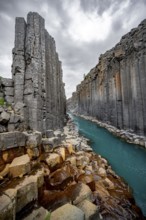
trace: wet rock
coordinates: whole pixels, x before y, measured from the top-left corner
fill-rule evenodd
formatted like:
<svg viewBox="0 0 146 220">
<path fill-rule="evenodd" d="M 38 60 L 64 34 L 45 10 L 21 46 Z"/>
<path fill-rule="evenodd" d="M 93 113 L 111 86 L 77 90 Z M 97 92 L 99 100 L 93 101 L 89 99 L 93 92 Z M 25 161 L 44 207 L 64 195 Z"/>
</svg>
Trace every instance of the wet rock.
<svg viewBox="0 0 146 220">
<path fill-rule="evenodd" d="M 85 214 L 85 220 L 92 220 L 90 219 L 95 220 L 100 220 L 98 207 L 89 201 L 87 200 L 85 200 L 83 201 L 76 206 L 81 209 Z"/>
<path fill-rule="evenodd" d="M 51 219 L 49 220 L 63 220 L 61 219 L 66 220 L 84 220 L 84 216 L 85 216 L 83 212 L 83 211 L 80 210 L 80 209 L 73 205 L 69 204 L 64 204 L 66 205 L 62 206 L 51 213 Z"/>
<path fill-rule="evenodd" d="M 10 171 L 10 175 L 12 175 L 12 177 L 17 177 L 25 174 L 30 172 L 30 159 L 28 155 L 27 154 L 22 156 L 21 156 L 14 159 L 12 162 L 9 167 Z"/>
</svg>

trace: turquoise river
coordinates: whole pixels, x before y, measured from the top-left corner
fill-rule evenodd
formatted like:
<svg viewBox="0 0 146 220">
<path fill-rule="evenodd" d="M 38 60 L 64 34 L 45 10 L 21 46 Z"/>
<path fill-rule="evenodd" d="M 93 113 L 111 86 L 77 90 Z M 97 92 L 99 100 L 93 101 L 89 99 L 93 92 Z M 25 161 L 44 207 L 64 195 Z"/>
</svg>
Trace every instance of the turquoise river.
<svg viewBox="0 0 146 220">
<path fill-rule="evenodd" d="M 135 199 L 137 204 L 141 209 L 144 215 L 146 216 L 146 150 L 142 148 L 137 145 L 127 143 L 116 137 L 109 132 L 104 128 L 102 128 L 95 123 L 84 119 L 80 117 L 71 116 L 78 129 L 79 133 L 84 136 L 90 140 L 90 144 L 95 152 L 106 158 L 112 167 L 113 170 L 127 182 L 133 191 L 133 195 Z"/>
</svg>

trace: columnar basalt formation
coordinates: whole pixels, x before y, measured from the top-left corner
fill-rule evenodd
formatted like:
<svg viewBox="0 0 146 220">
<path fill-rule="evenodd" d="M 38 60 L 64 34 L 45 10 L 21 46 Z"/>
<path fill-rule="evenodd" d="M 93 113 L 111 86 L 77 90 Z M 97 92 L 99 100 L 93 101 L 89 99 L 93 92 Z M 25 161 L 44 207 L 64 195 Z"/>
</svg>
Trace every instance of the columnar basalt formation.
<svg viewBox="0 0 146 220">
<path fill-rule="evenodd" d="M 64 117 L 65 113 L 65 97 L 64 84 L 62 81 L 62 73 L 61 62 L 60 62 L 57 54 L 54 40 L 45 29 L 44 19 L 38 14 L 30 12 L 27 17 L 27 24 L 23 18 L 16 18 L 15 33 L 15 46 L 13 50 L 13 58 L 12 73 L 14 84 L 14 103 L 20 103 L 23 108 L 23 112 L 26 124 L 26 128 L 40 131 L 44 131 L 51 128 L 55 129 L 63 126 Z"/>
<path fill-rule="evenodd" d="M 143 20 L 137 28 L 132 29 L 129 33 L 122 37 L 120 42 L 113 48 L 100 56 L 98 64 L 88 73 L 83 81 L 77 87 L 77 91 L 78 113 L 95 117 L 99 120 L 103 122 L 108 123 L 118 128 L 127 130 L 131 130 L 140 135 L 146 135 L 146 67 L 146 20 Z"/>
</svg>

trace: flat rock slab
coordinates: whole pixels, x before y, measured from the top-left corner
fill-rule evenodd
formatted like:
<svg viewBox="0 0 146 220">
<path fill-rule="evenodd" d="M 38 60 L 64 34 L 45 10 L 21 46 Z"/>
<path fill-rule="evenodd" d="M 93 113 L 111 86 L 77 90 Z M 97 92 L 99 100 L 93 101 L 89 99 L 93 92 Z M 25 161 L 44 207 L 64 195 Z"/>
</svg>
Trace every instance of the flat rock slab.
<svg viewBox="0 0 146 220">
<path fill-rule="evenodd" d="M 24 133 L 17 131 L 12 131 L 14 132 L 9 132 L 1 133 L 0 136 L 0 146 L 1 150 L 6 150 L 10 148 L 19 147 L 25 146 L 26 142 L 26 137 Z"/>
<path fill-rule="evenodd" d="M 23 175 L 29 172 L 30 172 L 31 167 L 30 166 L 30 159 L 28 155 L 27 154 L 22 156 L 21 156 L 14 159 L 10 165 L 9 167 L 10 171 L 10 173 L 12 176 L 13 177 L 17 177 L 21 175 Z"/>
<path fill-rule="evenodd" d="M 50 220 L 84 220 L 84 216 L 85 216 L 82 210 L 81 210 L 75 206 L 70 204 L 66 204 L 62 206 L 51 213 L 51 217 Z"/>
</svg>

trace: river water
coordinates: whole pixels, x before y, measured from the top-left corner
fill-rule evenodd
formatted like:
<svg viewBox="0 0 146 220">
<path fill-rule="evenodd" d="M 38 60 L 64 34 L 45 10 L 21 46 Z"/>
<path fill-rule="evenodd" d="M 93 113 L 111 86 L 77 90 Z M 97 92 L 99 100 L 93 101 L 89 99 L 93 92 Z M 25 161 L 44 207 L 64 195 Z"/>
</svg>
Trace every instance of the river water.
<svg viewBox="0 0 146 220">
<path fill-rule="evenodd" d="M 127 143 L 116 137 L 109 132 L 104 128 L 102 128 L 95 123 L 84 119 L 80 117 L 71 116 L 78 129 L 79 133 L 89 139 L 91 143 L 90 144 L 95 152 L 100 155 L 107 159 L 113 170 L 120 176 L 124 178 L 124 179 L 133 190 L 133 195 L 136 201 L 136 203 L 141 209 L 144 215 L 146 216 L 146 150 L 142 148 L 137 145 Z"/>
</svg>

